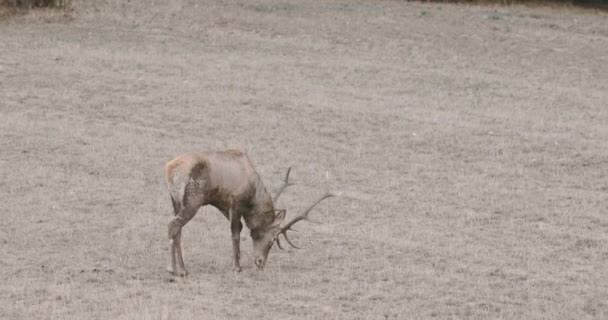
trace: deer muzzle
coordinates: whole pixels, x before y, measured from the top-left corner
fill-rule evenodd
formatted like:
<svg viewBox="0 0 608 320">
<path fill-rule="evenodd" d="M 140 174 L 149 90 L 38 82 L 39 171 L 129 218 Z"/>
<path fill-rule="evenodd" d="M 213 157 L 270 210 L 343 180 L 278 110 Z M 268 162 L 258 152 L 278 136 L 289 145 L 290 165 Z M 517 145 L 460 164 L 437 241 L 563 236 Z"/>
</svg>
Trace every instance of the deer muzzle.
<svg viewBox="0 0 608 320">
<path fill-rule="evenodd" d="M 265 263 L 265 259 L 260 257 L 256 257 L 254 261 L 255 264 L 261 271 L 264 267 Z"/>
</svg>

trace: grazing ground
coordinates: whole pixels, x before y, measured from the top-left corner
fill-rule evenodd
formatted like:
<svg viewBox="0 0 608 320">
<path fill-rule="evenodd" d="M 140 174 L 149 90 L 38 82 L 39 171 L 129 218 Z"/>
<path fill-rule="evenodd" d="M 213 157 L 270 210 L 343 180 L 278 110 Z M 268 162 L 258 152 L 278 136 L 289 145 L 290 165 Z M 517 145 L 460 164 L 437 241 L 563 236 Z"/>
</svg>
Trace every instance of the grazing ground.
<svg viewBox="0 0 608 320">
<path fill-rule="evenodd" d="M 530 8 L 408 3 L 399 1 L 329 1 L 265 0 L 197 1 L 75 1 L 74 20 L 67 21 L 58 13 L 35 11 L 0 22 L 0 319 L 608 319 L 608 14 L 571 8 Z M 297 185 L 287 190 L 278 206 L 288 208 L 290 217 L 330 186 L 342 190 L 344 196 L 323 202 L 311 215 L 324 224 L 302 224 L 292 238 L 303 250 L 271 251 L 265 271 L 255 271 L 248 232 L 243 231 L 243 273 L 232 273 L 229 223 L 214 208 L 204 208 L 184 229 L 184 254 L 190 274 L 185 280 L 166 274 L 169 257 L 166 231 L 173 212 L 163 179 L 163 164 L 184 151 L 236 148 L 248 151 L 268 188 L 277 188 L 285 169 L 291 165 Z"/>
</svg>

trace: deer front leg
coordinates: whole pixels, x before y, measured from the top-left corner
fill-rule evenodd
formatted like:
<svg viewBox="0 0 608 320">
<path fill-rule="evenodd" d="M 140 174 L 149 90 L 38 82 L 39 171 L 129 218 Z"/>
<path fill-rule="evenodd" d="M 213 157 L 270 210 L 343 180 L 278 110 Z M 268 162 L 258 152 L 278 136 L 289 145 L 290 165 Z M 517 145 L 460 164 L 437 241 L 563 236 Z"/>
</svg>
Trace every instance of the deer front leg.
<svg viewBox="0 0 608 320">
<path fill-rule="evenodd" d="M 240 233 L 243 227 L 240 217 L 231 206 L 229 214 L 231 229 L 232 238 L 233 256 L 233 270 L 237 272 L 241 272 L 240 261 Z"/>
</svg>

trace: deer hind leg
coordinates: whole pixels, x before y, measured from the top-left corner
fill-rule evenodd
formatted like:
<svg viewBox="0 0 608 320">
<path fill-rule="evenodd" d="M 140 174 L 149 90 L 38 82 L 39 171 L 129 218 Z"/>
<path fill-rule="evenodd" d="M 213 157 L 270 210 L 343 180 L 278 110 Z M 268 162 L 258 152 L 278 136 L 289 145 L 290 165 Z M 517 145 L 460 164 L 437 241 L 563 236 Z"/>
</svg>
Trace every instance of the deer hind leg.
<svg viewBox="0 0 608 320">
<path fill-rule="evenodd" d="M 230 224 L 231 228 L 232 239 L 233 253 L 233 269 L 236 273 L 241 271 L 240 262 L 240 233 L 243 227 L 241 220 L 241 218 L 231 206 L 229 213 Z"/>
<path fill-rule="evenodd" d="M 205 202 L 206 188 L 205 190 L 206 182 L 201 175 L 205 168 L 206 163 L 201 163 L 196 165 L 186 172 L 176 169 L 180 162 L 172 161 L 166 165 L 166 181 L 173 204 L 175 217 L 168 225 L 168 235 L 171 248 L 171 264 L 169 271 L 175 275 L 184 276 L 187 274 L 182 255 L 181 240 L 181 233 L 183 226 L 187 224 L 194 216 L 198 210 Z"/>
<path fill-rule="evenodd" d="M 168 233 L 170 252 L 171 261 L 171 265 L 167 267 L 167 271 L 172 274 L 175 274 L 176 268 L 176 247 L 175 236 L 179 233 L 181 237 L 181 226 L 178 230 L 180 231 L 174 230 L 178 228 L 175 225 L 175 218 L 168 224 Z M 174 210 L 174 215 L 175 213 L 176 217 L 180 210 L 180 202 L 178 201 L 171 195 L 171 198 Z"/>
<path fill-rule="evenodd" d="M 174 275 L 183 276 L 187 275 L 187 271 L 184 264 L 181 245 L 181 231 L 183 226 L 194 217 L 199 207 L 193 208 L 189 208 L 182 206 L 182 208 L 173 220 L 168 224 L 168 234 L 171 252 L 171 265 L 167 270 Z"/>
<path fill-rule="evenodd" d="M 188 273 L 185 267 L 185 266 L 182 254 L 181 241 L 181 229 L 180 232 L 176 235 L 175 239 L 176 257 L 177 263 L 179 267 L 178 268 L 179 271 L 176 274 L 180 276 L 186 276 Z"/>
</svg>

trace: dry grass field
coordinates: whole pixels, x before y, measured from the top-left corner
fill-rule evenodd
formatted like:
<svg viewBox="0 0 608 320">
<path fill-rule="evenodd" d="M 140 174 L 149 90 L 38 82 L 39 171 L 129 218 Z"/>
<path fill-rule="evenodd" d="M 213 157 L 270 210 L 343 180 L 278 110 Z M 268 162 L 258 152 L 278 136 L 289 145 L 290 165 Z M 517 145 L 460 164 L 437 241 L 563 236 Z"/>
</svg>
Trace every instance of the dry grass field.
<svg viewBox="0 0 608 320">
<path fill-rule="evenodd" d="M 60 14 L 41 10 L 0 19 L 0 319 L 608 319 L 608 13 L 569 8 L 474 6 L 362 0 L 213 0 L 204 2 L 189 0 L 75 1 L 72 21 Z M 323 224 L 301 224 L 291 238 L 305 249 L 281 251 L 273 248 L 263 273 L 254 268 L 247 229 L 242 232 L 243 273 L 232 273 L 229 223 L 215 208 L 205 207 L 184 229 L 184 254 L 190 275 L 182 280 L 166 273 L 169 257 L 166 231 L 173 212 L 163 178 L 163 163 L 186 151 L 237 148 L 249 153 L 268 188 L 277 188 L 288 165 L 297 184 L 285 193 L 278 206 L 288 208 L 288 219 L 331 184 L 344 194 L 323 203 L 311 215 Z"/>
</svg>

